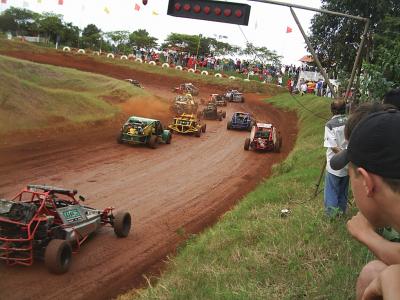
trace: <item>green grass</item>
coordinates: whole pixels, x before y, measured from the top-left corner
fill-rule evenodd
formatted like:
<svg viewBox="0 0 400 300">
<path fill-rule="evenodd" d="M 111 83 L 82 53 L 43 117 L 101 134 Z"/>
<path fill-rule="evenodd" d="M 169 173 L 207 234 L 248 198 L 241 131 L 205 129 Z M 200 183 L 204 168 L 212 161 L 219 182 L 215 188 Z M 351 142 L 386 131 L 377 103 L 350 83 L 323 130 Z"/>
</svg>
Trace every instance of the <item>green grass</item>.
<svg viewBox="0 0 400 300">
<path fill-rule="evenodd" d="M 11 58 L 0 55 L 0 114 L 0 134 L 11 133 L 15 131 L 40 129 L 52 126 L 73 124 L 101 120 L 110 119 L 120 112 L 120 107 L 110 99 L 122 102 L 132 100 L 136 97 L 147 97 L 147 93 L 141 89 L 132 87 L 129 83 L 111 78 L 78 71 L 70 69 L 38 64 Z"/>
<path fill-rule="evenodd" d="M 227 78 L 216 78 L 213 76 L 202 76 L 198 74 L 189 73 L 184 71 L 175 70 L 174 68 L 163 68 L 160 66 L 153 66 L 148 64 L 135 62 L 130 60 L 122 60 L 116 57 L 115 59 L 107 58 L 104 56 L 99 56 L 88 54 L 87 55 L 99 62 L 126 67 L 132 69 L 159 75 L 182 78 L 182 81 L 189 81 L 195 83 L 201 83 L 212 84 L 226 87 L 224 88 L 233 87 L 241 90 L 244 92 L 256 92 L 265 93 L 271 95 L 276 95 L 282 91 L 283 89 L 273 84 L 263 84 L 256 80 L 248 82 L 241 80 L 243 79 L 231 80 Z M 31 51 L 37 53 L 52 53 L 61 52 L 63 47 L 61 45 L 58 50 L 52 49 L 31 43 L 14 40 L 0 39 L 0 53 L 3 51 Z M 227 76 L 233 75 L 238 78 L 242 77 L 242 75 L 228 72 Z M 256 79 L 257 75 L 251 78 Z M 72 53 L 69 55 L 76 55 Z"/>
<path fill-rule="evenodd" d="M 272 177 L 260 184 L 254 191 L 250 193 L 232 210 L 225 214 L 217 224 L 198 235 L 193 235 L 185 244 L 180 246 L 178 255 L 168 261 L 165 273 L 159 278 L 150 278 L 151 285 L 144 289 L 121 295 L 119 299 L 304 299 L 354 299 L 355 284 L 358 273 L 365 262 L 372 258 L 368 251 L 352 239 L 345 230 L 346 216 L 329 219 L 324 215 L 322 195 L 312 198 L 324 159 L 323 136 L 324 120 L 316 117 L 302 108 L 286 93 L 268 100 L 273 104 L 284 109 L 296 110 L 299 117 L 299 134 L 294 149 L 284 162 L 274 166 Z M 327 100 L 313 96 L 297 97 L 310 110 L 329 118 L 329 104 Z M 292 212 L 286 217 L 280 217 L 282 208 L 288 208 Z M 350 214 L 355 212 L 354 205 L 350 210 Z"/>
</svg>

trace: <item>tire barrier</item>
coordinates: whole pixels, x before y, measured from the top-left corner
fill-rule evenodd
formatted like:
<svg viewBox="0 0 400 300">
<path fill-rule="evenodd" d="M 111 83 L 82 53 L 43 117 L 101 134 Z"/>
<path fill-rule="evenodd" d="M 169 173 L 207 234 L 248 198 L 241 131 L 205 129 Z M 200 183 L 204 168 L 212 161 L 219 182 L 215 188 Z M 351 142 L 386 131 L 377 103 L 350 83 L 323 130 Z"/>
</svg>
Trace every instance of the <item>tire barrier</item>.
<svg viewBox="0 0 400 300">
<path fill-rule="evenodd" d="M 108 53 L 107 56 L 107 58 L 113 58 L 114 60 L 114 56 L 115 57 L 113 53 Z"/>
<path fill-rule="evenodd" d="M 234 76 L 230 76 L 229 79 L 231 80 L 235 80 L 237 78 Z"/>
<path fill-rule="evenodd" d="M 167 67 L 165 68 L 169 68 L 169 64 L 167 63 L 163 63 L 162 66 L 162 68 Z"/>
<path fill-rule="evenodd" d="M 208 75 L 209 74 L 208 71 L 204 70 L 202 72 L 201 70 L 201 75 Z"/>
<path fill-rule="evenodd" d="M 187 72 L 195 73 L 195 70 L 191 68 L 187 70 L 189 71 Z"/>
<path fill-rule="evenodd" d="M 71 48 L 67 46 L 65 46 L 64 48 L 63 46 L 63 51 L 66 52 L 70 52 L 71 50 Z"/>
<path fill-rule="evenodd" d="M 136 57 L 135 62 L 143 63 L 143 60 L 141 58 L 137 58 Z"/>
<path fill-rule="evenodd" d="M 77 52 L 79 55 L 80 53 L 85 54 L 86 53 L 84 49 L 79 49 Z"/>
<path fill-rule="evenodd" d="M 98 51 L 94 51 L 93 54 L 94 55 L 100 56 L 100 52 Z"/>
<path fill-rule="evenodd" d="M 155 61 L 151 61 L 147 64 L 152 65 L 156 65 L 156 62 Z"/>
<path fill-rule="evenodd" d="M 242 80 L 246 81 L 250 81 L 250 79 L 246 78 Z"/>
<path fill-rule="evenodd" d="M 222 78 L 222 75 L 219 73 L 217 73 L 213 76 L 217 78 Z"/>
<path fill-rule="evenodd" d="M 183 71 L 181 70 L 183 70 L 182 66 L 179 65 L 174 68 L 177 70 Z"/>
<path fill-rule="evenodd" d="M 123 59 L 127 60 L 129 58 L 125 55 L 123 55 L 119 58 L 122 60 Z"/>
</svg>

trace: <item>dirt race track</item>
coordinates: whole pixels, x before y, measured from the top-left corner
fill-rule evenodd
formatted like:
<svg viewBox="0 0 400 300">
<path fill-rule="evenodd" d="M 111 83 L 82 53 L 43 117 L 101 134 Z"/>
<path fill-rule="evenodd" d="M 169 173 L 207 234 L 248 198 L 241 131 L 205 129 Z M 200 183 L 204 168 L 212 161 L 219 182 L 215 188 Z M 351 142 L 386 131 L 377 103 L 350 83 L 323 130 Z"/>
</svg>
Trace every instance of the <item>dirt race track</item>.
<svg viewBox="0 0 400 300">
<path fill-rule="evenodd" d="M 281 153 L 257 153 L 243 150 L 244 139 L 249 132 L 227 131 L 225 121 L 207 121 L 207 132 L 200 137 L 174 135 L 171 145 L 161 145 L 155 150 L 144 147 L 135 147 L 117 144 L 115 138 L 121 125 L 119 121 L 100 123 L 92 128 L 39 134 L 21 140 L 13 139 L 0 145 L 0 197 L 11 197 L 28 183 L 46 184 L 76 189 L 87 198 L 85 204 L 98 208 L 113 206 L 118 209 L 129 210 L 133 216 L 133 230 L 127 239 L 117 239 L 111 228 L 104 228 L 83 245 L 79 254 L 73 256 L 72 265 L 69 272 L 59 276 L 48 273 L 42 262 L 37 262 L 31 267 L 10 267 L 0 264 L 0 299 L 108 299 L 143 283 L 143 274 L 158 273 L 167 255 L 172 253 L 184 238 L 183 234 L 198 233 L 207 226 L 212 224 L 264 178 L 270 174 L 271 166 L 285 158 L 293 146 L 297 132 L 297 119 L 293 113 L 283 112 L 259 100 L 269 95 L 246 94 L 246 101 L 243 105 L 230 103 L 226 109 L 228 119 L 234 111 L 252 111 L 258 119 L 275 123 L 281 130 L 283 137 L 283 148 Z M 13 52 L 6 55 L 38 62 L 69 67 L 106 75 L 116 78 L 138 78 L 147 90 L 164 99 L 172 99 L 171 87 L 182 82 L 179 78 L 168 77 L 162 78 L 146 73 L 134 72 L 128 68 L 106 65 L 83 56 L 77 57 L 61 54 L 46 56 L 24 52 Z M 205 97 L 216 91 L 217 87 L 200 84 L 201 97 Z M 125 109 L 125 114 L 140 113 L 141 106 Z M 161 118 L 162 109 L 152 116 Z M 170 116 L 166 110 L 162 119 L 167 120 Z M 143 107 L 143 116 L 152 110 Z"/>
</svg>

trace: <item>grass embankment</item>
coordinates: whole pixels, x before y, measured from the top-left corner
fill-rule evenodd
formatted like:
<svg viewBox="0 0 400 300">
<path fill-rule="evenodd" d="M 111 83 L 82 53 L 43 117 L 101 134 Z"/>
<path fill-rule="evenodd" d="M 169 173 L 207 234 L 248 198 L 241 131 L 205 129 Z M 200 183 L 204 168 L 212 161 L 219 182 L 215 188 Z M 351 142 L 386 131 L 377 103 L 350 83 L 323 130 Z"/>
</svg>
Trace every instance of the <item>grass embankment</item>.
<svg viewBox="0 0 400 300">
<path fill-rule="evenodd" d="M 126 101 L 135 97 L 148 95 L 144 90 L 134 87 L 128 83 L 103 76 L 86 73 L 70 69 L 38 64 L 6 57 L 0 55 L 0 134 L 6 134 L 16 131 L 42 129 L 50 126 L 54 127 L 108 119 L 116 115 L 120 110 L 118 103 Z"/>
<path fill-rule="evenodd" d="M 227 76 L 233 75 L 238 78 L 235 80 L 230 80 L 227 78 L 217 78 L 211 75 L 207 76 L 177 70 L 173 68 L 163 68 L 160 66 L 153 66 L 148 64 L 136 62 L 131 60 L 126 60 L 106 58 L 106 53 L 100 56 L 87 53 L 86 56 L 90 57 L 99 62 L 126 67 L 131 69 L 163 76 L 166 76 L 182 78 L 182 81 L 188 81 L 199 84 L 203 83 L 208 84 L 223 86 L 226 88 L 233 87 L 245 92 L 258 92 L 267 94 L 273 96 L 281 92 L 282 89 L 272 84 L 262 84 L 258 81 L 253 80 L 249 82 L 240 79 L 244 76 L 230 72 L 226 73 Z M 31 43 L 14 40 L 1 39 L 0 44 L 0 52 L 25 51 L 31 51 L 35 53 L 58 53 L 62 51 L 62 47 L 57 50 L 41 46 Z M 63 53 L 67 55 L 75 56 L 75 53 Z M 256 79 L 257 76 L 253 76 L 252 79 Z M 78 54 L 79 56 L 83 56 L 83 54 Z M 219 73 L 215 71 L 214 73 Z"/>
<path fill-rule="evenodd" d="M 261 184 L 244 198 L 232 211 L 227 212 L 215 226 L 196 236 L 192 236 L 180 249 L 177 256 L 168 261 L 167 269 L 160 279 L 150 278 L 154 286 L 120 296 L 119 300 L 136 298 L 143 299 L 353 299 L 355 283 L 359 270 L 364 263 L 372 258 L 367 250 L 352 239 L 347 233 L 345 227 L 346 217 L 328 220 L 323 213 L 322 195 L 312 197 L 324 161 L 323 136 L 324 120 L 314 116 L 299 106 L 287 93 L 268 100 L 275 105 L 284 109 L 297 110 L 299 118 L 299 135 L 294 149 L 284 162 L 274 167 L 273 176 Z M 312 96 L 297 97 L 307 108 L 329 119 L 329 102 L 325 99 Z M 287 217 L 280 217 L 283 208 L 289 208 L 291 212 Z M 350 214 L 355 212 L 354 205 L 350 210 Z"/>
</svg>

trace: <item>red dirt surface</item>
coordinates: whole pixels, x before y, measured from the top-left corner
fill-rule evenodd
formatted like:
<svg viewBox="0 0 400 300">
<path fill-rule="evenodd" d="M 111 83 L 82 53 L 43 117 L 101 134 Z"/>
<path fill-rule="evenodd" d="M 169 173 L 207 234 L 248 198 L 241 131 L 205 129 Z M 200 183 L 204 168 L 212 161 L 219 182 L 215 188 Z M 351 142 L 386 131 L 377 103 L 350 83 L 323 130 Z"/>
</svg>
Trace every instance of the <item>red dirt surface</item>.
<svg viewBox="0 0 400 300">
<path fill-rule="evenodd" d="M 185 238 L 181 233 L 189 234 L 196 233 L 213 223 L 259 183 L 270 174 L 272 165 L 284 159 L 293 147 L 297 132 L 297 120 L 294 113 L 282 111 L 259 100 L 269 95 L 246 94 L 246 102 L 242 104 L 229 103 L 226 109 L 228 120 L 234 111 L 252 111 L 259 120 L 275 123 L 283 134 L 283 148 L 281 153 L 258 153 L 243 150 L 243 143 L 249 132 L 227 131 L 226 126 L 227 121 L 207 121 L 207 132 L 200 137 L 173 135 L 172 145 L 161 145 L 156 150 L 117 144 L 115 139 L 124 116 L 117 120 L 95 124 L 90 128 L 71 129 L 60 132 L 42 132 L 26 137 L 3 141 L 0 147 L 0 197 L 10 197 L 29 183 L 46 184 L 76 189 L 87 198 L 85 204 L 98 208 L 110 206 L 130 211 L 133 217 L 133 232 L 125 239 L 116 238 L 111 228 L 104 228 L 84 245 L 79 254 L 74 255 L 70 271 L 60 276 L 48 273 L 42 262 L 37 262 L 31 267 L 10 267 L 0 264 L 0 299 L 108 299 L 143 283 L 143 275 L 162 269 L 164 260 Z M 179 78 L 154 76 L 148 73 L 132 71 L 128 68 L 101 63 L 85 56 L 75 56 L 59 54 L 47 55 L 23 52 L 14 52 L 4 54 L 37 62 L 69 67 L 101 74 L 117 78 L 136 78 L 160 99 L 173 99 L 171 88 L 182 82 Z M 166 106 L 155 101 L 152 108 L 140 101 L 133 107 L 124 107 L 126 114 L 132 113 L 158 117 L 167 120 L 171 117 Z M 217 87 L 201 84 L 200 89 L 203 98 L 216 91 Z"/>
</svg>

